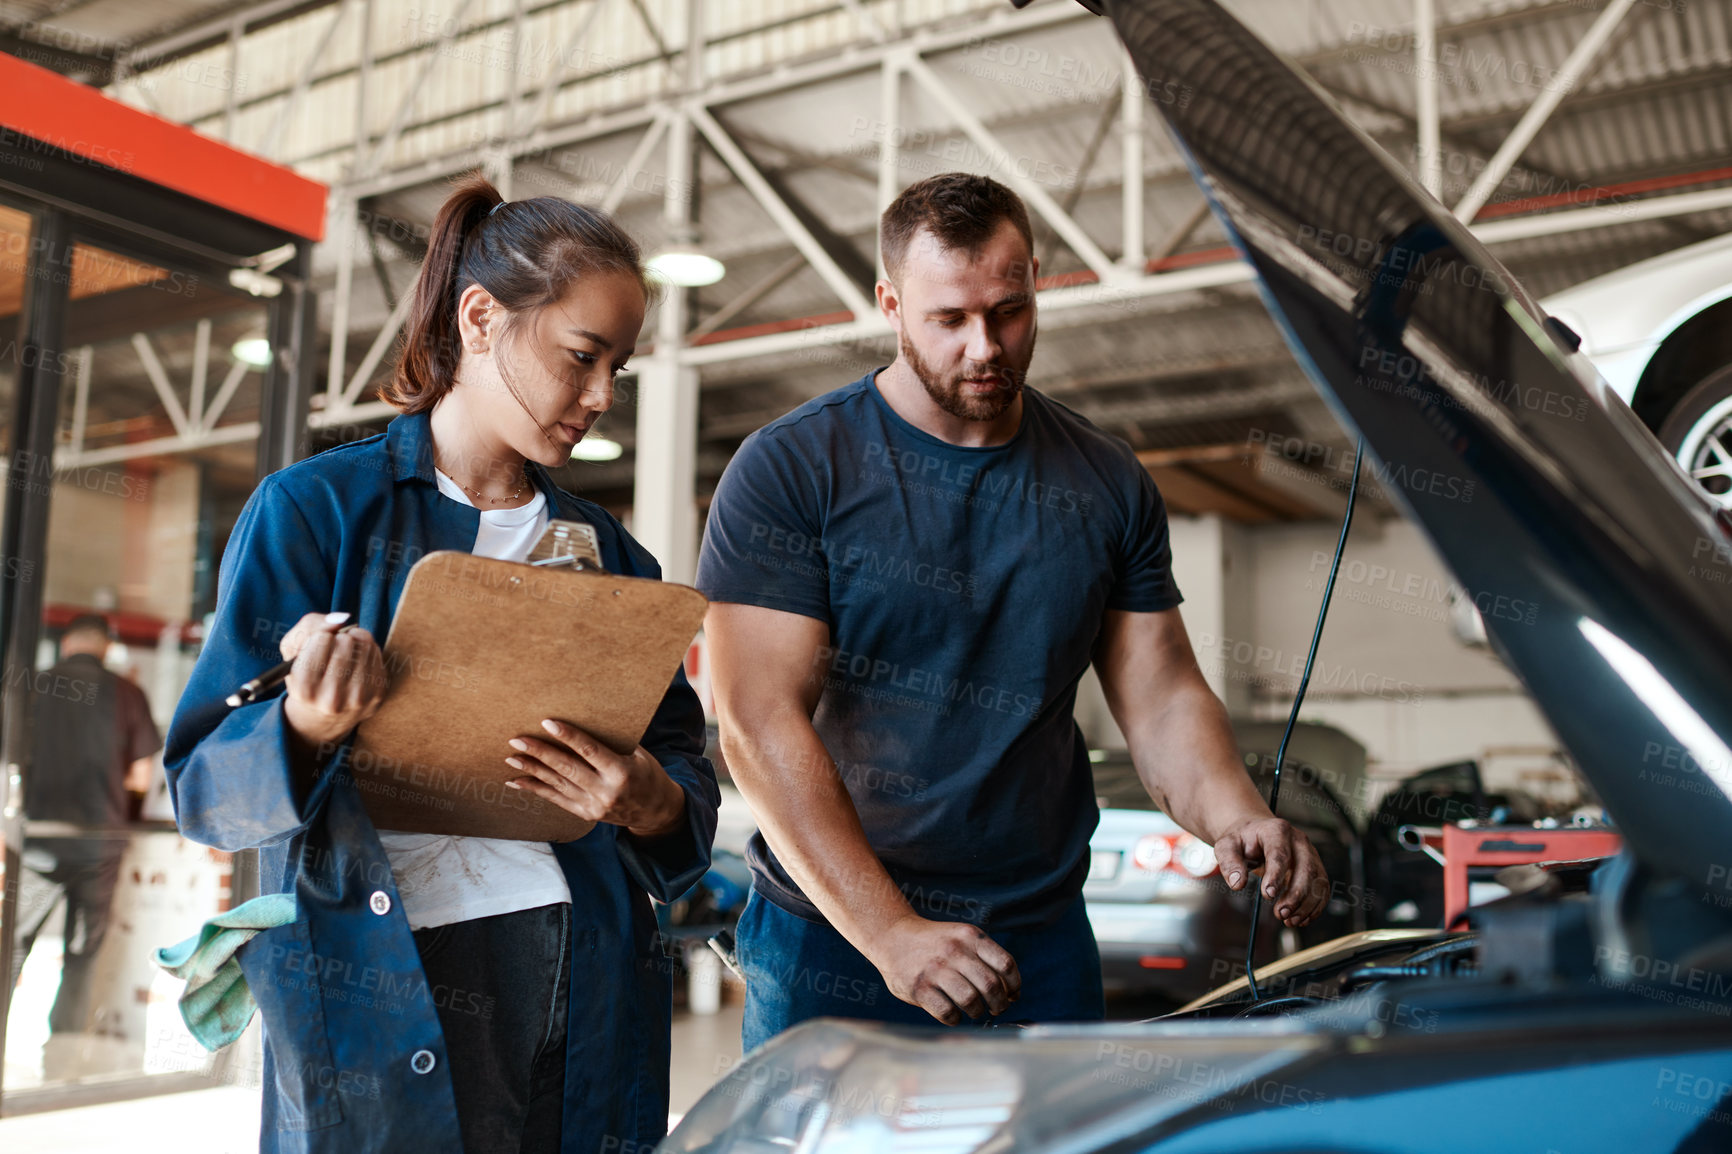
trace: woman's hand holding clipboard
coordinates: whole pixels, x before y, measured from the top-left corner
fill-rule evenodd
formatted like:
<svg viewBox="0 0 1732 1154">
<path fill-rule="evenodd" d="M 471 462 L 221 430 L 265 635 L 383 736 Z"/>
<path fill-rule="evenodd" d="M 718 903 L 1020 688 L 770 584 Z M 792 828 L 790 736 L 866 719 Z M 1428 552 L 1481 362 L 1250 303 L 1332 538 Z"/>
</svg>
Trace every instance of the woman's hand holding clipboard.
<svg viewBox="0 0 1732 1154">
<path fill-rule="evenodd" d="M 586 821 L 619 825 L 640 838 L 657 838 L 678 829 L 684 818 L 684 792 L 641 744 L 630 754 L 618 754 L 577 726 L 548 718 L 541 724 L 553 740 L 530 737 L 512 738 L 508 744 L 519 753 L 504 759 L 509 766 L 524 773 L 524 777 L 505 781 L 505 786 L 533 794 Z"/>
<path fill-rule="evenodd" d="M 399 598 L 382 662 L 390 686 L 375 712 L 360 724 L 346 764 L 349 774 L 379 829 L 557 842 L 580 838 L 601 821 L 647 836 L 673 829 L 684 806 L 684 794 L 639 744 L 702 622 L 707 602 L 695 589 L 655 579 L 617 576 L 603 569 L 593 526 L 553 520 L 526 564 L 445 550 L 426 555 L 412 567 Z"/>
</svg>

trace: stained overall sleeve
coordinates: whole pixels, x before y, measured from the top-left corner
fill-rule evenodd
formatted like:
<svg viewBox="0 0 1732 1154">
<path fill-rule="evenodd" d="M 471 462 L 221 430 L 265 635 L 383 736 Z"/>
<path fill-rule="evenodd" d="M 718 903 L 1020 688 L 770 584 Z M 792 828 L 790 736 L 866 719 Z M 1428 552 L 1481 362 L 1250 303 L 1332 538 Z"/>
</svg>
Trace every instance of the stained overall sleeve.
<svg viewBox="0 0 1732 1154">
<path fill-rule="evenodd" d="M 705 721 L 702 704 L 681 670 L 676 673 L 641 742 L 686 794 L 685 825 L 671 834 L 655 839 L 641 839 L 622 832 L 617 841 L 622 862 L 630 875 L 653 898 L 665 902 L 674 900 L 696 883 L 709 868 L 720 796 L 712 763 L 705 757 Z M 620 528 L 630 575 L 660 579 L 658 562 Z"/>
<path fill-rule="evenodd" d="M 281 694 L 230 710 L 223 699 L 244 682 L 280 661 L 278 641 L 305 613 L 332 611 L 333 570 L 304 514 L 276 477 L 266 478 L 246 504 L 229 541 L 220 569 L 217 607 L 204 645 L 171 724 L 163 760 L 179 827 L 187 838 L 227 851 L 269 845 L 290 838 L 306 826 L 322 802 L 330 777 L 309 784 L 295 772 Z"/>
<path fill-rule="evenodd" d="M 681 672 L 676 677 L 641 742 L 686 794 L 685 824 L 673 833 L 650 841 L 622 833 L 617 842 L 626 870 L 651 896 L 664 903 L 676 899 L 698 881 L 709 868 L 720 797 L 712 764 L 703 754 L 704 718 L 701 703 Z"/>
</svg>

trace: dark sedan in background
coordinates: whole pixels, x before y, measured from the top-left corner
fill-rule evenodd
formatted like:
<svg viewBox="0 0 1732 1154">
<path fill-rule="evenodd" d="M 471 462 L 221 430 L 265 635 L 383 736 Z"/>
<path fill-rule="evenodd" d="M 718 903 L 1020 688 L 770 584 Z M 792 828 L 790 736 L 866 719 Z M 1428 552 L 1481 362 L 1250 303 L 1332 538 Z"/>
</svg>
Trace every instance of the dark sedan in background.
<svg viewBox="0 0 1732 1154">
<path fill-rule="evenodd" d="M 1101 955 L 1108 993 L 1165 996 L 1176 1006 L 1243 972 L 1251 903 L 1247 892 L 1234 893 L 1223 883 L 1211 846 L 1191 835 L 1155 805 L 1124 751 L 1094 751 L 1092 757 L 1100 823 L 1091 841 L 1091 864 L 1084 896 Z M 1365 927 L 1368 904 L 1360 825 L 1335 790 L 1362 795 L 1366 756 L 1361 744 L 1333 727 L 1308 724 L 1296 727 L 1284 779 L 1279 814 L 1307 833 L 1331 878 L 1332 900 L 1315 922 L 1299 931 L 1283 929 L 1267 918 L 1260 928 L 1259 953 L 1267 959 Z M 1267 797 L 1282 726 L 1275 723 L 1241 723 L 1234 728 L 1250 774 Z"/>
<path fill-rule="evenodd" d="M 1269 961 L 1367 927 L 1441 928 L 1444 909 L 1443 871 L 1430 856 L 1402 845 L 1397 837 L 1404 826 L 1436 826 L 1444 822 L 1527 823 L 1554 816 L 1558 810 L 1521 791 L 1488 791 L 1474 761 L 1457 762 L 1416 772 L 1385 791 L 1373 806 L 1364 746 L 1332 726 L 1304 722 L 1295 728 L 1283 781 L 1279 815 L 1299 827 L 1316 847 L 1331 880 L 1330 902 L 1314 923 L 1295 932 L 1265 919 L 1259 928 L 1258 957 Z M 1084 892 L 1109 994 L 1137 996 L 1132 1008 L 1141 1013 L 1190 1000 L 1243 973 L 1251 900 L 1245 892 L 1235 893 L 1223 885 L 1212 850 L 1156 807 L 1124 751 L 1091 752 L 1100 822 L 1091 842 L 1091 864 Z M 1239 722 L 1234 731 L 1251 777 L 1268 796 L 1282 722 Z M 1508 891 L 1487 878 L 1474 882 L 1475 904 Z"/>
</svg>

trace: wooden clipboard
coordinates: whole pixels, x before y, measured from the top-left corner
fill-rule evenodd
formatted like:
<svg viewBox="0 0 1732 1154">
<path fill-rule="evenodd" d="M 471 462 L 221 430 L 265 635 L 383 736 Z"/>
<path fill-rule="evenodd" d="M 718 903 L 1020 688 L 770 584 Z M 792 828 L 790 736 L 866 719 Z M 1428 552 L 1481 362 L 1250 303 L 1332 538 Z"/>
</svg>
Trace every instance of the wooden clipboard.
<svg viewBox="0 0 1732 1154">
<path fill-rule="evenodd" d="M 707 600 L 692 587 L 590 569 L 547 568 L 442 550 L 417 561 L 407 579 L 383 650 L 391 684 L 380 710 L 360 726 L 349 759 L 350 772 L 377 829 L 555 842 L 577 840 L 594 825 L 503 782 L 523 775 L 505 764 L 512 736 L 546 737 L 540 721 L 551 717 L 578 725 L 621 754 L 634 750 L 663 699 L 703 619 Z"/>
</svg>

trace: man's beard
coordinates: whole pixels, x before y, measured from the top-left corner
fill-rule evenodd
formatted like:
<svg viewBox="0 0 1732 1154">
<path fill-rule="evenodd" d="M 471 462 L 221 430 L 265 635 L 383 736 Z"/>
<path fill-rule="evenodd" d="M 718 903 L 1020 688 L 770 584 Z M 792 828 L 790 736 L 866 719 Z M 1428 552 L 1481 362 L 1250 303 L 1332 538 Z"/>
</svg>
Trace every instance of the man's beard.
<svg viewBox="0 0 1732 1154">
<path fill-rule="evenodd" d="M 959 370 L 947 376 L 941 374 L 926 361 L 904 333 L 899 340 L 900 353 L 935 404 L 951 415 L 967 421 L 990 422 L 1000 417 L 1019 396 L 1026 374 L 1026 366 L 1014 369 L 1008 366 L 965 361 Z M 964 393 L 963 380 L 988 377 L 996 378 L 1000 387 L 984 397 Z M 1032 360 L 1032 341 L 1028 352 Z"/>
</svg>

